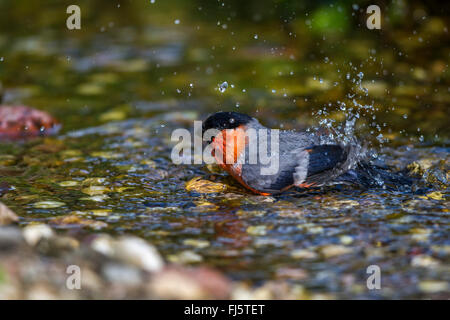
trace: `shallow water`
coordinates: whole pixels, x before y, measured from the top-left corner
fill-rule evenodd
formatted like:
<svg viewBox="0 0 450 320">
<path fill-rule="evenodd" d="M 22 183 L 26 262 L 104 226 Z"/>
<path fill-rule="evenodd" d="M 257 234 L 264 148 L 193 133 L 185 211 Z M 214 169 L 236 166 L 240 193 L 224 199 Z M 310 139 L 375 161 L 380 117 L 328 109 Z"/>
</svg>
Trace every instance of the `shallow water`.
<svg viewBox="0 0 450 320">
<path fill-rule="evenodd" d="M 289 25 L 297 36 L 290 35 L 287 27 L 270 19 L 264 24 L 254 24 L 235 18 L 225 28 L 194 13 L 162 7 L 137 13 L 137 8 L 127 6 L 106 10 L 103 20 L 87 22 L 85 31 L 75 34 L 54 25 L 41 26 L 35 31 L 3 33 L 0 37 L 0 70 L 5 105 L 21 103 L 49 111 L 61 120 L 64 128 L 60 136 L 26 142 L 0 144 L 0 180 L 14 187 L 1 200 L 21 217 L 21 226 L 39 221 L 49 223 L 63 232 L 136 234 L 154 243 L 168 261 L 190 264 L 205 264 L 216 267 L 232 278 L 258 285 L 274 279 L 286 279 L 312 293 L 344 298 L 369 297 L 414 298 L 430 296 L 448 297 L 449 265 L 448 136 L 449 84 L 447 47 L 432 51 L 446 35 L 439 16 L 429 17 L 415 29 L 388 30 L 389 40 L 358 29 L 340 36 L 314 36 L 303 23 Z M 172 165 L 170 134 L 176 128 L 192 128 L 192 122 L 218 110 L 231 110 L 251 113 L 268 126 L 305 129 L 325 119 L 344 121 L 346 113 L 339 109 L 338 100 L 351 106 L 355 92 L 358 103 L 371 106 L 370 110 L 361 110 L 355 131 L 361 140 L 369 141 L 381 160 L 399 170 L 418 160 L 427 168 L 417 191 L 363 190 L 341 186 L 306 192 L 296 191 L 272 197 L 257 196 L 247 192 L 224 173 L 197 165 Z M 222 184 L 215 194 L 186 190 L 186 182 L 196 177 Z M 378 265 L 382 272 L 382 291 L 366 289 L 368 265 Z M 124 24 L 115 9 L 132 17 L 146 15 L 148 19 L 136 20 L 139 28 Z M 360 71 L 364 73 L 362 86 L 368 88 L 368 95 L 358 90 L 359 84 L 352 81 Z M 389 140 L 380 147 L 376 138 L 380 133 Z M 79 217 L 70 223 L 60 218 L 67 215 Z M 225 91 L 219 86 L 226 81 L 228 85 Z M 180 25 L 172 23 L 179 17 Z"/>
</svg>

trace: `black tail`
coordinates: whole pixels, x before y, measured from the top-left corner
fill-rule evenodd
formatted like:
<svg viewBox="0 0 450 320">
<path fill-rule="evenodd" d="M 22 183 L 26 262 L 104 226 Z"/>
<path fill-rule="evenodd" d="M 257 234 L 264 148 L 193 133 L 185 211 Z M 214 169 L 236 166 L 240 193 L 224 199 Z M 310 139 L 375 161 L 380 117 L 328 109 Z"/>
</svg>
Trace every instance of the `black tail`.
<svg viewBox="0 0 450 320">
<path fill-rule="evenodd" d="M 412 179 L 403 172 L 395 172 L 388 168 L 375 165 L 364 162 L 359 162 L 355 169 L 350 170 L 340 176 L 335 181 L 339 183 L 354 184 L 367 188 L 383 188 L 395 190 L 411 187 L 413 183 Z"/>
</svg>

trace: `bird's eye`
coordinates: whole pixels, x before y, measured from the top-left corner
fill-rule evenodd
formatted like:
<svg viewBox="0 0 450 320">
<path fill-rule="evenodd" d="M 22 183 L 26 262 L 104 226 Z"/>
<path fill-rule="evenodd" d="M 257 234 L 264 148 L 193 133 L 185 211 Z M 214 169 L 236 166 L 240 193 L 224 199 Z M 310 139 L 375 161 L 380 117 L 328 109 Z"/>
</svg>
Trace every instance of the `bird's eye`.
<svg viewBox="0 0 450 320">
<path fill-rule="evenodd" d="M 234 118 L 230 118 L 229 121 L 231 124 L 235 122 L 235 119 Z"/>
</svg>

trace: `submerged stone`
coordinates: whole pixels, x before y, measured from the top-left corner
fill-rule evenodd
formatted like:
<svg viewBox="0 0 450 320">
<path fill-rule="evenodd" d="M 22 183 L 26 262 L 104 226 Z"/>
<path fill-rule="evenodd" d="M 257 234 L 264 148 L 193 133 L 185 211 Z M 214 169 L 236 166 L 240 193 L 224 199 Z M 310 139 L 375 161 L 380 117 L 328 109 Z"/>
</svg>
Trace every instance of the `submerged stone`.
<svg viewBox="0 0 450 320">
<path fill-rule="evenodd" d="M 41 201 L 43 202 L 38 202 L 34 204 L 34 207 L 40 209 L 50 209 L 57 208 L 61 207 L 65 205 L 65 203 L 57 201 Z"/>
<path fill-rule="evenodd" d="M 224 184 L 202 179 L 201 177 L 195 177 L 186 183 L 186 190 L 189 191 L 194 191 L 200 193 L 216 193 L 224 191 L 228 188 L 228 186 Z"/>
</svg>

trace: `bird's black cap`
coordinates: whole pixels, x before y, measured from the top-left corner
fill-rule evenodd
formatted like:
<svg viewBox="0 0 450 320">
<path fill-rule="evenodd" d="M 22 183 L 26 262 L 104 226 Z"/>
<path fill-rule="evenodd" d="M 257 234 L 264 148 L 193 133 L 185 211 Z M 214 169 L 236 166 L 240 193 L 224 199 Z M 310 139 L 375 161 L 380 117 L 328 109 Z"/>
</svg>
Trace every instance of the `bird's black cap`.
<svg viewBox="0 0 450 320">
<path fill-rule="evenodd" d="M 202 131 L 203 133 L 209 129 L 216 129 L 221 130 L 230 129 L 234 129 L 242 125 L 248 124 L 253 118 L 245 114 L 234 112 L 217 112 L 207 118 L 204 122 L 202 126 Z"/>
</svg>

